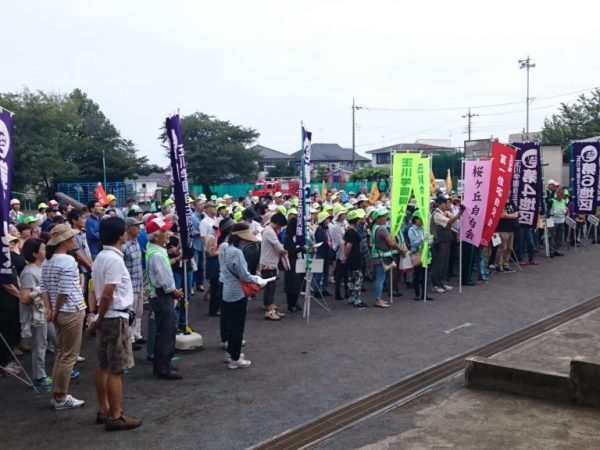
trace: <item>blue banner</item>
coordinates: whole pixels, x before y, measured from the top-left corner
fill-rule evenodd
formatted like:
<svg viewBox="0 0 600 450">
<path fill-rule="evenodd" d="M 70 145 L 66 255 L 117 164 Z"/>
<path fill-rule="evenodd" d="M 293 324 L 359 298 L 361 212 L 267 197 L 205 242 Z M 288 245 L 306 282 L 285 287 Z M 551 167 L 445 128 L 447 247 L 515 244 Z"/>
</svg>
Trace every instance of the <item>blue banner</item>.
<svg viewBox="0 0 600 450">
<path fill-rule="evenodd" d="M 178 225 L 183 255 L 184 259 L 193 258 L 192 235 L 192 223 L 190 206 L 188 202 L 189 196 L 189 192 L 188 179 L 180 120 L 179 115 L 174 115 L 166 119 L 166 128 L 170 146 L 170 153 L 171 165 L 173 176 L 173 192 L 176 210 L 178 218 Z"/>
<path fill-rule="evenodd" d="M 12 192 L 13 154 L 12 132 L 13 130 L 13 123 L 10 113 L 0 107 L 0 196 L 0 215 L 2 222 L 0 229 L 0 283 L 4 284 L 8 284 L 12 282 L 12 272 L 9 246 L 6 238 L 8 234 L 10 199 Z"/>
<path fill-rule="evenodd" d="M 575 212 L 578 214 L 596 214 L 599 181 L 600 143 L 580 142 L 571 143 L 571 162 L 572 194 L 575 204 Z"/>
<path fill-rule="evenodd" d="M 522 142 L 510 144 L 517 148 L 510 197 L 518 211 L 519 216 L 518 220 L 520 224 L 532 228 L 536 227 L 542 199 L 542 174 L 539 142 Z"/>
<path fill-rule="evenodd" d="M 298 195 L 299 201 L 299 205 L 300 210 L 298 216 L 296 234 L 296 241 L 297 245 L 302 246 L 306 244 L 306 229 L 310 219 L 310 207 L 309 203 L 310 197 L 310 166 L 312 138 L 312 133 L 306 130 L 302 126 L 303 157 L 300 164 L 299 189 Z"/>
</svg>

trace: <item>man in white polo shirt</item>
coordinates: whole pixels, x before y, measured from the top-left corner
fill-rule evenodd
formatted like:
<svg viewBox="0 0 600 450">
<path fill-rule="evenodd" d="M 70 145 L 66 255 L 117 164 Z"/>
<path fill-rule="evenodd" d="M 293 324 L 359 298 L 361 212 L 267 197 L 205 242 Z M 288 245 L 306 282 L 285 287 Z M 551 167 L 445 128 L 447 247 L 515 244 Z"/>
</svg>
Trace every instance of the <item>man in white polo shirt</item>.
<svg viewBox="0 0 600 450">
<path fill-rule="evenodd" d="M 95 423 L 104 424 L 107 431 L 116 431 L 136 428 L 141 425 L 141 419 L 123 416 L 121 404 L 123 372 L 134 366 L 129 324 L 129 311 L 133 306 L 133 290 L 130 275 L 125 265 L 121 249 L 126 240 L 126 230 L 124 220 L 117 217 L 109 217 L 100 222 L 99 235 L 103 248 L 93 263 L 92 277 L 98 301 L 98 315 L 96 321 L 91 325 L 91 329 L 97 331 L 97 350 L 98 364 L 95 375 L 95 384 L 99 406 Z"/>
</svg>

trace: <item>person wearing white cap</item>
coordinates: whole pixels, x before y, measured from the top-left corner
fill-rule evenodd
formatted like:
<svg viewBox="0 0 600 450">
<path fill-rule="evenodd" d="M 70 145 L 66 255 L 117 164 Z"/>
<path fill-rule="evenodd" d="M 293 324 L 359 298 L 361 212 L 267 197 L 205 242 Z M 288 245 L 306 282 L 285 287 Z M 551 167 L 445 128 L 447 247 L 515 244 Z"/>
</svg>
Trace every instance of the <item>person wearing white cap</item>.
<svg viewBox="0 0 600 450">
<path fill-rule="evenodd" d="M 15 225 L 20 222 L 23 221 L 23 214 L 20 210 L 21 205 L 19 200 L 15 198 L 13 198 L 10 202 L 9 223 L 11 223 Z"/>
<path fill-rule="evenodd" d="M 275 205 L 280 206 L 278 205 L 283 205 L 283 196 L 281 192 L 276 192 L 273 197 L 274 199 Z"/>
</svg>

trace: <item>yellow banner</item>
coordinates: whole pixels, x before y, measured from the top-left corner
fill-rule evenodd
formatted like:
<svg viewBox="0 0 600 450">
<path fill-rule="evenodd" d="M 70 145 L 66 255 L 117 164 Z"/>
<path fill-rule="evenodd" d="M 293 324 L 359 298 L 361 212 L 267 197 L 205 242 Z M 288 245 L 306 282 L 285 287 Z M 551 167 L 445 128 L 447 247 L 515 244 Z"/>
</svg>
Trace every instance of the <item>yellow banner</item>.
<svg viewBox="0 0 600 450">
<path fill-rule="evenodd" d="M 374 204 L 379 199 L 380 193 L 377 184 L 377 182 L 373 182 L 369 198 L 369 203 Z"/>
</svg>

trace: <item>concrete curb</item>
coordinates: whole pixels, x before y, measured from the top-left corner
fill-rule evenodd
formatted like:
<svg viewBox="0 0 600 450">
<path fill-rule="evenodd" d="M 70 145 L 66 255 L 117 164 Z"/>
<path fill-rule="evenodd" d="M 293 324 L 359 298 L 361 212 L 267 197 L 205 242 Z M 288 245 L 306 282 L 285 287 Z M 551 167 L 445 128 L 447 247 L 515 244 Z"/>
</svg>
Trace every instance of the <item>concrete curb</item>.
<svg viewBox="0 0 600 450">
<path fill-rule="evenodd" d="M 600 407 L 600 361 L 595 361 L 588 358 L 576 357 L 570 362 L 570 375 L 549 371 L 538 371 L 518 367 L 489 358 L 473 356 L 466 359 L 465 382 L 468 388 L 484 389 L 535 398 L 561 402 Z"/>
</svg>

